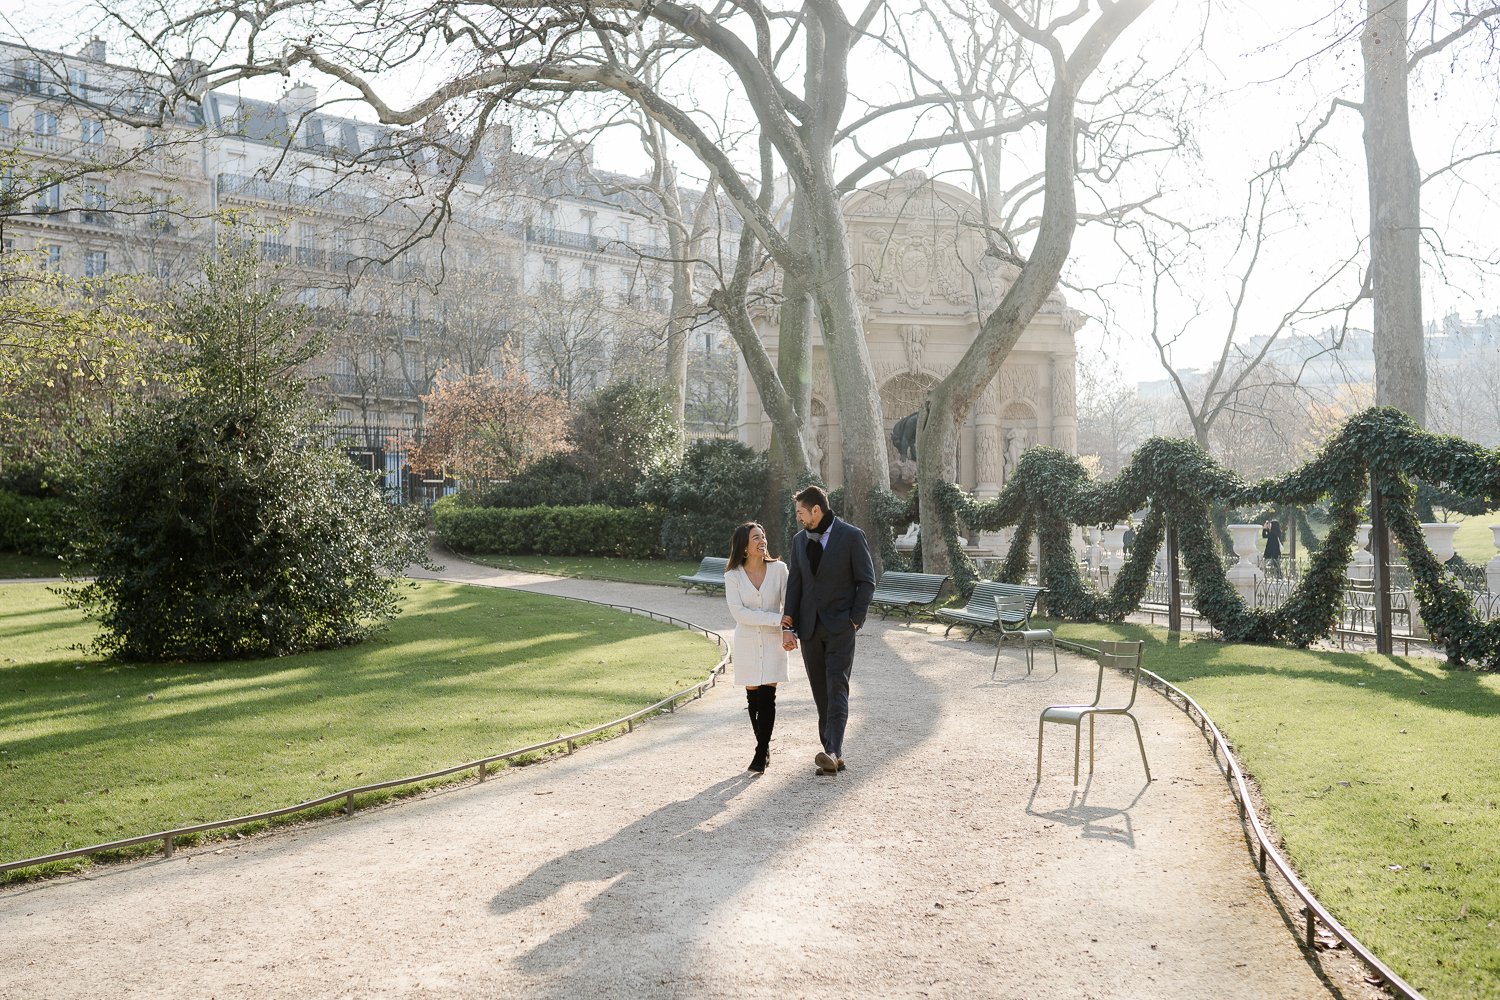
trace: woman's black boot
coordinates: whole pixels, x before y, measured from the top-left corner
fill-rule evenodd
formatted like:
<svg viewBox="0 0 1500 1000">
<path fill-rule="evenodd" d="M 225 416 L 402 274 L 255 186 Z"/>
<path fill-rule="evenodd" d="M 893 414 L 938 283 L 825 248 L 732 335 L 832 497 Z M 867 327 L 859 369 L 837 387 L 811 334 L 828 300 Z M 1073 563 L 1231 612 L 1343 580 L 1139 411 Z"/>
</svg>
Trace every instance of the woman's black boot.
<svg viewBox="0 0 1500 1000">
<path fill-rule="evenodd" d="M 750 718 L 753 731 L 757 740 L 757 748 L 750 764 L 748 770 L 759 773 L 764 772 L 766 765 L 766 755 L 764 749 L 766 742 L 762 735 L 763 725 L 761 714 L 762 697 L 761 692 L 767 689 L 763 686 L 752 689 L 747 689 L 747 712 Z"/>
<path fill-rule="evenodd" d="M 757 715 L 757 736 L 758 742 L 756 756 L 762 766 L 758 769 L 763 771 L 768 763 L 770 754 L 770 744 L 774 728 L 776 712 L 776 687 L 772 685 L 762 685 L 757 689 L 760 695 L 759 709 Z"/>
</svg>

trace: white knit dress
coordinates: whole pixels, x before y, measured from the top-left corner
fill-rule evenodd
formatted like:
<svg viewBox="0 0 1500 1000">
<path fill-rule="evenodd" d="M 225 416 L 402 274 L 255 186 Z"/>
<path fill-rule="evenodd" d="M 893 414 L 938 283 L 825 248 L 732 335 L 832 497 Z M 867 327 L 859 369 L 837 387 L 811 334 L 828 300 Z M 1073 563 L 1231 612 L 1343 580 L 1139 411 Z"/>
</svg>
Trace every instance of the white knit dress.
<svg viewBox="0 0 1500 1000">
<path fill-rule="evenodd" d="M 766 563 L 766 576 L 757 590 L 741 567 L 725 572 L 725 597 L 736 625 L 733 637 L 733 659 L 735 685 L 746 686 L 784 682 L 788 680 L 787 653 L 783 649 L 780 623 L 789 571 L 784 561 Z"/>
</svg>

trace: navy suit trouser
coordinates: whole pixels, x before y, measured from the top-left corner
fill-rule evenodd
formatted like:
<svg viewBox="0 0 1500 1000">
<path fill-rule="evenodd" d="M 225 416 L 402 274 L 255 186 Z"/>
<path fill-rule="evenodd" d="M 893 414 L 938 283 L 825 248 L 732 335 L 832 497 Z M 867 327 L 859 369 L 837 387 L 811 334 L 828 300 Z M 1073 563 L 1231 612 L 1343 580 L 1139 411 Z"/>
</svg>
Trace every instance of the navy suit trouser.
<svg viewBox="0 0 1500 1000">
<path fill-rule="evenodd" d="M 819 620 L 810 637 L 801 643 L 802 656 L 818 715 L 819 734 L 824 750 L 835 757 L 842 757 L 844 735 L 849 715 L 849 695 L 856 631 L 852 629 L 840 634 L 830 633 Z"/>
</svg>

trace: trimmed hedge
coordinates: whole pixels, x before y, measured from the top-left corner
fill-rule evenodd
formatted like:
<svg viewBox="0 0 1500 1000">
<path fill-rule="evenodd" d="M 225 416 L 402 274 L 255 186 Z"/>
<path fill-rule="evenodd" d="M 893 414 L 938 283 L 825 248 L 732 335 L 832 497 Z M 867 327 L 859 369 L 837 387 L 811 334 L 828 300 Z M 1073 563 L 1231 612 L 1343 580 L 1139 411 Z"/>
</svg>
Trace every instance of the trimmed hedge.
<svg viewBox="0 0 1500 1000">
<path fill-rule="evenodd" d="M 439 540 L 455 551 L 503 554 L 587 555 L 644 558 L 660 557 L 661 511 L 649 508 L 615 508 L 599 505 L 558 507 L 500 508 L 462 506 L 445 497 L 433 505 L 434 522 Z"/>
<path fill-rule="evenodd" d="M 70 515 L 70 505 L 62 499 L 28 497 L 0 490 L 0 551 L 8 551 L 31 555 L 58 555 L 66 547 L 69 534 L 67 526 Z"/>
</svg>

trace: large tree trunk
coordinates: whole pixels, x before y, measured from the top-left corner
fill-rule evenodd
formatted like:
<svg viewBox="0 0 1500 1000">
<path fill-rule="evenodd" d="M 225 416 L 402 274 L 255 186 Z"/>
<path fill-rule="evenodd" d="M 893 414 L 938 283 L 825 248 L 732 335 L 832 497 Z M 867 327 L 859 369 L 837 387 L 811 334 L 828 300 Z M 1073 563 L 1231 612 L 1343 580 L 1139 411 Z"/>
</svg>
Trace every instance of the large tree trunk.
<svg viewBox="0 0 1500 1000">
<path fill-rule="evenodd" d="M 874 531 L 873 494 L 876 489 L 889 489 L 890 479 L 879 398 L 854 283 L 847 227 L 837 183 L 833 175 L 838 127 L 848 96 L 847 59 L 854 35 L 837 5 L 813 5 L 814 17 L 809 20 L 807 33 L 808 101 L 812 113 L 803 133 L 810 160 L 798 191 L 806 200 L 815 301 L 835 393 L 840 425 L 845 499 L 841 515 L 868 531 Z M 872 550 L 878 573 L 881 569 L 878 545 Z"/>
<path fill-rule="evenodd" d="M 814 270 L 818 284 L 818 314 L 837 403 L 842 443 L 845 518 L 868 531 L 874 531 L 872 495 L 875 489 L 890 489 L 890 476 L 878 390 L 853 281 L 846 226 L 840 201 L 831 185 L 812 197 Z M 879 553 L 874 551 L 878 568 Z"/>
<path fill-rule="evenodd" d="M 1419 174 L 1411 136 L 1408 101 L 1407 0 L 1367 0 L 1367 17 L 1361 41 L 1365 73 L 1363 111 L 1370 222 L 1376 404 L 1398 407 L 1419 424 L 1425 424 L 1426 374 L 1421 304 Z"/>
</svg>

